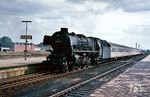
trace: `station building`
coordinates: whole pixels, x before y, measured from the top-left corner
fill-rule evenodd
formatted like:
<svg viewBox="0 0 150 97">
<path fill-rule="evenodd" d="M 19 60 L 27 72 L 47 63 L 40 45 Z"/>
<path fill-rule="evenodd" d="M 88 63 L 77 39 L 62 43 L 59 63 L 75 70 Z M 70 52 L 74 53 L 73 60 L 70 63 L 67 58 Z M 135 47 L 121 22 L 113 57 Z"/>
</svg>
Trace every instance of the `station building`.
<svg viewBox="0 0 150 97">
<path fill-rule="evenodd" d="M 13 43 L 13 51 L 16 52 L 24 52 L 25 50 L 25 43 Z M 41 49 L 41 48 L 32 43 L 27 43 L 27 51 L 40 51 Z"/>
<path fill-rule="evenodd" d="M 42 51 L 46 51 L 53 50 L 51 46 L 49 45 L 43 45 L 43 43 L 41 43 L 37 45 L 41 50 Z"/>
</svg>

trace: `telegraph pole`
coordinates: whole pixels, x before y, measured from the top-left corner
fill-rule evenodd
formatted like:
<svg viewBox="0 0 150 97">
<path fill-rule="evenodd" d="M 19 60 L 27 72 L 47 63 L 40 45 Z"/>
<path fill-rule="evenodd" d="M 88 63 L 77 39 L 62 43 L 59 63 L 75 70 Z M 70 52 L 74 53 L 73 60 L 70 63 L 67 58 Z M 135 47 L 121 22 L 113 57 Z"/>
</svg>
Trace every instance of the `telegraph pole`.
<svg viewBox="0 0 150 97">
<path fill-rule="evenodd" d="M 140 51 L 140 46 L 141 46 L 139 43 L 138 48 Z"/>
<path fill-rule="evenodd" d="M 33 21 L 23 21 L 21 22 L 26 23 L 26 32 L 25 45 L 25 61 L 26 59 L 27 47 L 27 33 L 28 23 L 31 23 Z"/>
<path fill-rule="evenodd" d="M 137 48 L 137 42 L 136 44 L 136 50 Z"/>
</svg>

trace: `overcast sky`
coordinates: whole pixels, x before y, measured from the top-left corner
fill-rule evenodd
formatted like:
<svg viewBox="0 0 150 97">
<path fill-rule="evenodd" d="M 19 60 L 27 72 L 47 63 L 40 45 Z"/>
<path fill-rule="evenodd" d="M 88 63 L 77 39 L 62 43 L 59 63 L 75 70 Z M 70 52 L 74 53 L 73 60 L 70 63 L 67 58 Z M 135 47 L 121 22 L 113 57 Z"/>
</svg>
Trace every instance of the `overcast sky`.
<svg viewBox="0 0 150 97">
<path fill-rule="evenodd" d="M 110 42 L 121 44 L 129 46 L 134 47 L 136 42 L 140 44 L 142 48 L 146 49 L 150 49 L 150 44 L 149 46 L 150 38 L 150 0 L 0 0 L 0 36 L 7 36 L 11 37 L 14 42 L 21 42 L 20 35 L 25 33 L 25 24 L 20 21 L 25 20 L 32 20 L 32 23 L 29 23 L 28 34 L 33 35 L 32 43 L 39 43 L 43 41 L 44 34 L 51 35 L 56 31 L 58 31 L 62 27 L 68 27 L 70 32 L 73 32 L 83 34 L 87 36 L 91 36 L 106 40 Z"/>
</svg>

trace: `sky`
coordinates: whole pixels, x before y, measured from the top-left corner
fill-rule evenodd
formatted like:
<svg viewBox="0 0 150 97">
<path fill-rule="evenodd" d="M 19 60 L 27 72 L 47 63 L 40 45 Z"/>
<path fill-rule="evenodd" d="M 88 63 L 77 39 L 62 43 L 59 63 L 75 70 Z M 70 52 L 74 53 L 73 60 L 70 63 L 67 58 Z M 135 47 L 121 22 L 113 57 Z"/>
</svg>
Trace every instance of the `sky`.
<svg viewBox="0 0 150 97">
<path fill-rule="evenodd" d="M 142 49 L 150 49 L 150 45 L 149 44 L 150 40 L 149 35 L 150 37 L 150 0 L 0 0 L 0 36 L 9 36 L 15 42 L 23 42 L 25 41 L 20 39 L 20 35 L 25 35 L 25 24 L 20 21 L 26 20 L 30 20 L 33 22 L 28 24 L 28 34 L 33 36 L 33 39 L 28 41 L 36 44 L 43 41 L 44 35 L 51 35 L 55 32 L 60 30 L 61 27 L 68 27 L 69 32 L 73 32 L 83 34 L 87 36 L 97 37 L 104 40 L 111 42 L 128 46 L 135 47 L 136 43 L 140 44 Z"/>
</svg>

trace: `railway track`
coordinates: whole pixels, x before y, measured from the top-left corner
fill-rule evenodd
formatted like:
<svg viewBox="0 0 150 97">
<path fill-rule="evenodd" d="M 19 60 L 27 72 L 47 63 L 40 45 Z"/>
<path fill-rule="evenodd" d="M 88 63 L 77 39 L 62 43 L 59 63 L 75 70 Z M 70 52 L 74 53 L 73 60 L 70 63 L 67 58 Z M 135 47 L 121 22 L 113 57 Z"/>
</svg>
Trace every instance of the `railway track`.
<svg viewBox="0 0 150 97">
<path fill-rule="evenodd" d="M 42 72 L 44 73 L 38 73 L 26 75 L 15 77 L 6 79 L 2 79 L 0 82 L 0 95 L 3 97 L 9 97 L 16 93 L 17 90 L 18 92 L 26 88 L 27 88 L 31 87 L 30 88 L 34 86 L 33 83 L 34 85 L 34 81 L 35 83 L 37 79 L 42 78 L 45 76 L 49 76 L 48 75 L 50 76 L 51 73 L 47 72 Z"/>
<path fill-rule="evenodd" d="M 87 69 L 94 68 L 92 67 L 89 68 L 83 69 L 78 70 L 65 73 L 60 74 L 50 73 L 49 72 L 45 73 L 40 73 L 32 74 L 21 76 L 16 77 L 12 78 L 5 79 L 0 81 L 0 95 L 2 95 L 2 97 L 8 97 L 14 95 L 15 95 L 16 92 L 14 91 L 18 91 L 17 93 L 24 91 L 26 87 L 27 90 L 32 88 L 43 83 L 47 81 L 53 80 L 57 78 L 63 77 L 63 76 L 79 72 L 81 72 Z"/>
<path fill-rule="evenodd" d="M 97 67 L 99 66 L 96 66 L 96 67 L 92 67 L 84 69 L 82 69 L 74 71 L 61 74 L 57 74 L 43 73 L 35 75 L 25 76 L 20 77 L 17 79 L 12 79 L 5 82 L 6 81 L 0 82 L 1 86 L 0 84 L 0 95 L 2 95 L 2 97 L 8 97 L 19 94 L 20 93 L 24 92 L 33 88 L 42 84 L 46 83 L 48 81 L 55 81 L 55 79 L 61 78 L 68 75 L 69 77 L 69 75 L 77 73 L 78 74 L 80 72 L 86 71 L 87 69 L 87 71 L 91 69 L 93 69 Z M 104 65 L 112 63 L 113 62 L 109 62 L 107 63 L 102 64 L 100 65 Z"/>
<path fill-rule="evenodd" d="M 95 68 L 96 67 L 88 67 L 90 68 L 81 69 L 65 73 L 61 74 L 55 74 L 47 73 L 33 74 L 21 76 L 7 79 L 5 79 L 1 81 L 0 82 L 0 95 L 2 95 L 2 97 L 9 97 L 25 91 L 35 87 L 38 85 L 42 85 L 41 84 L 46 82 L 47 81 L 54 80 L 61 77 L 72 74 L 81 72 L 87 70 Z M 102 64 L 103 65 L 111 63 L 112 62 L 110 62 Z M 15 92 L 16 91 L 18 92 Z"/>
<path fill-rule="evenodd" d="M 114 68 L 108 71 L 102 73 L 91 78 L 77 84 L 72 86 L 65 89 L 50 96 L 48 97 L 87 97 L 83 95 L 85 95 L 89 93 L 94 86 L 96 87 L 97 85 L 102 84 L 102 82 L 104 83 L 102 80 L 100 84 L 100 79 L 104 78 L 106 82 L 113 78 L 114 76 L 119 75 L 114 73 L 116 72 L 120 73 L 119 74 L 128 67 L 130 66 L 128 65 L 132 66 L 129 64 L 135 63 L 136 61 L 141 59 L 142 58 L 144 57 L 140 57 L 140 58 L 128 61 L 128 62 L 120 66 Z"/>
<path fill-rule="evenodd" d="M 13 83 L 23 80 L 25 80 L 32 79 L 32 78 L 44 75 L 49 74 L 46 72 L 40 72 L 42 73 L 37 73 L 25 75 L 17 76 L 9 78 L 0 79 L 0 86 L 1 86 Z"/>
<path fill-rule="evenodd" d="M 79 70 L 70 72 L 61 74 L 47 73 L 36 74 L 25 76 L 20 77 L 16 79 L 9 80 L 5 82 L 4 80 L 4 82 L 0 82 L 1 86 L 0 85 L 0 90 L 8 89 L 23 85 L 32 83 L 42 81 L 48 80 L 52 80 L 56 78 L 64 76 L 70 74 L 82 71 L 85 69 L 81 69 Z"/>
</svg>

